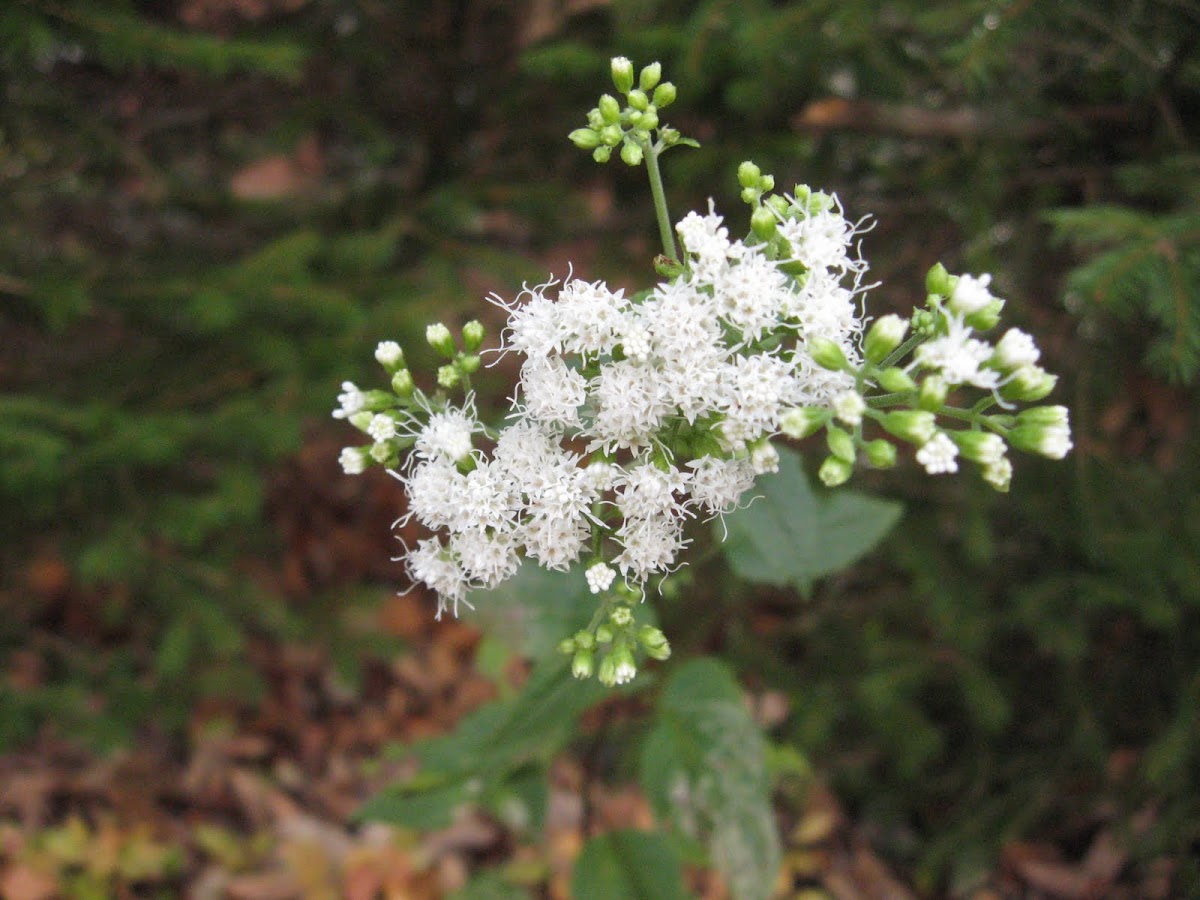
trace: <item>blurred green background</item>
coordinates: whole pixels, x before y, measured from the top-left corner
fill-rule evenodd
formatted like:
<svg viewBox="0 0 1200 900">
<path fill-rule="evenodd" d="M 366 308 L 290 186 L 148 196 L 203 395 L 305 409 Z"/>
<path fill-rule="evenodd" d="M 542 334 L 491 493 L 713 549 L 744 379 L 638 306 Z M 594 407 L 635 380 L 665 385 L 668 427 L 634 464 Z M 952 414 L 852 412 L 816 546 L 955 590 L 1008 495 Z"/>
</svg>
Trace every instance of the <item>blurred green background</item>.
<svg viewBox="0 0 1200 900">
<path fill-rule="evenodd" d="M 0 9 L 0 753 L 49 730 L 109 749 L 153 728 L 171 738 L 200 704 L 253 705 L 264 683 L 255 648 L 278 639 L 318 644 L 352 687 L 365 659 L 395 651 L 370 612 L 401 580 L 388 531 L 400 498 L 390 478 L 345 479 L 335 455 L 354 436 L 329 418 L 340 381 L 375 379 L 371 350 L 384 337 L 416 345 L 427 321 L 485 316 L 483 297 L 574 270 L 634 287 L 651 281 L 655 227 L 642 172 L 595 164 L 564 140 L 605 87 L 610 55 L 661 61 L 680 98 L 664 118 L 703 143 L 663 161 L 674 217 L 713 200 L 731 220 L 740 215 L 734 167 L 748 157 L 779 180 L 837 191 L 851 219 L 871 212 L 879 224 L 862 242 L 873 271 L 872 315 L 917 305 L 928 265 L 993 274 L 1011 322 L 1037 335 L 1049 368 L 1066 374 L 1052 400 L 1071 406 L 1077 448 L 1063 465 L 1020 459 L 1011 495 L 998 496 L 969 477 L 930 479 L 904 468 L 857 484 L 906 503 L 902 524 L 870 561 L 818 585 L 810 597 L 746 590 L 743 616 L 720 643 L 748 682 L 786 691 L 793 711 L 781 735 L 828 774 L 858 817 L 877 824 L 887 852 L 935 884 L 984 863 L 1003 839 L 1035 833 L 1084 847 L 1097 809 L 1134 823 L 1139 853 L 1176 855 L 1196 884 L 1200 823 L 1200 474 L 1193 425 L 1200 343 L 1200 5 L 1185 0 L 1024 2 L 659 2 L 648 0 L 406 3 L 369 0 L 21 0 Z"/>
</svg>

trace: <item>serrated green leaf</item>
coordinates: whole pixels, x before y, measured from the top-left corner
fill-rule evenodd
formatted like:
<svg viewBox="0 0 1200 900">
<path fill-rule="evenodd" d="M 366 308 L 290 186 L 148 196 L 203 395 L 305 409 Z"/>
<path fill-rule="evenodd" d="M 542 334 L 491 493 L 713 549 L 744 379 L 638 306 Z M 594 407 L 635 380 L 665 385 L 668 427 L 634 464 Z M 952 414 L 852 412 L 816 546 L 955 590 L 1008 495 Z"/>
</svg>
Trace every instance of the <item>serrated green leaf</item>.
<svg viewBox="0 0 1200 900">
<path fill-rule="evenodd" d="M 622 830 L 599 835 L 588 841 L 576 862 L 572 877 L 572 896 L 577 900 L 671 900 L 688 897 L 683 883 L 678 856 L 665 836 L 653 832 Z"/>
<path fill-rule="evenodd" d="M 713 659 L 697 659 L 686 664 L 674 672 L 659 702 L 659 721 L 644 746 L 641 764 L 641 782 L 659 818 L 706 846 L 713 865 L 723 874 L 736 900 L 760 900 L 769 896 L 780 861 L 780 851 L 769 791 L 764 740 L 742 702 L 740 690 L 728 668 Z"/>
<path fill-rule="evenodd" d="M 845 568 L 874 547 L 895 525 L 903 509 L 899 503 L 873 498 L 850 490 L 814 491 L 804 471 L 798 453 L 781 447 L 779 472 L 761 479 L 758 486 L 762 497 L 749 505 L 725 516 L 724 527 L 728 532 L 723 549 L 737 575 L 749 581 L 780 586 L 793 586 L 806 593 L 817 578 Z"/>
</svg>

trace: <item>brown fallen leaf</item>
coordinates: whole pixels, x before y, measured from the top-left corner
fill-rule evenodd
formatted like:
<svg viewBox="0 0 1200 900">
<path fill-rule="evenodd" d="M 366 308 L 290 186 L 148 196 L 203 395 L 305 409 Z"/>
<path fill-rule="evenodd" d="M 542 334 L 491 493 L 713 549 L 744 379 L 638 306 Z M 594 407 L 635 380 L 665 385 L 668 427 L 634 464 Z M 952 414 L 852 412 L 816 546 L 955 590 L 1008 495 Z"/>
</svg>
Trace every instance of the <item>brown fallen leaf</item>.
<svg viewBox="0 0 1200 900">
<path fill-rule="evenodd" d="M 59 882 L 56 876 L 21 863 L 17 863 L 6 868 L 0 876 L 0 896 L 9 900 L 49 900 L 59 896 Z"/>
</svg>

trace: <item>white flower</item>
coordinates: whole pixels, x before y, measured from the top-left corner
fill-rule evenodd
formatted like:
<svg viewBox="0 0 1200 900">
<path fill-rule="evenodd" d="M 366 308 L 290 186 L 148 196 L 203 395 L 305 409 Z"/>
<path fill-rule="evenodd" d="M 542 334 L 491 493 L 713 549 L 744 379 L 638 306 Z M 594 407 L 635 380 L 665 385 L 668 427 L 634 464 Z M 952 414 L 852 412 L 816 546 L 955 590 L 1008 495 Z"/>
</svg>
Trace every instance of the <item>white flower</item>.
<svg viewBox="0 0 1200 900">
<path fill-rule="evenodd" d="M 390 369 L 398 367 L 403 362 L 404 358 L 402 349 L 398 343 L 394 341 L 383 341 L 378 344 L 374 354 L 377 361 L 386 368 Z"/>
<path fill-rule="evenodd" d="M 977 278 L 968 274 L 959 276 L 946 305 L 954 312 L 962 316 L 970 315 L 985 308 L 997 299 L 990 292 L 988 288 L 991 282 L 991 277 L 988 273 Z"/>
<path fill-rule="evenodd" d="M 352 475 L 362 474 L 366 470 L 368 457 L 361 447 L 347 447 L 342 449 L 339 458 L 339 462 L 345 474 Z"/>
<path fill-rule="evenodd" d="M 466 575 L 449 552 L 444 549 L 438 540 L 428 539 L 419 542 L 416 548 L 406 556 L 406 567 L 411 578 L 427 585 L 437 593 L 439 602 L 437 613 L 439 619 L 449 604 L 457 618 L 459 602 L 464 602 L 468 587 Z"/>
<path fill-rule="evenodd" d="M 737 506 L 745 492 L 753 487 L 755 471 L 750 461 L 734 459 L 727 460 L 712 456 L 704 456 L 685 464 L 692 469 L 689 481 L 690 499 L 710 513 L 719 514 L 729 512 Z"/>
<path fill-rule="evenodd" d="M 524 395 L 525 412 L 533 418 L 546 423 L 577 427 L 581 424 L 578 409 L 585 402 L 587 382 L 578 371 L 568 368 L 561 357 L 554 356 L 528 358 L 521 371 L 521 385 Z"/>
<path fill-rule="evenodd" d="M 557 282 L 552 281 L 531 289 L 526 286 L 512 303 L 508 303 L 496 295 L 490 295 L 489 300 L 509 312 L 507 337 L 504 343 L 504 350 L 513 350 L 528 357 L 543 356 L 561 351 L 562 336 L 558 312 L 555 304 L 545 296 L 545 291 Z M 529 299 L 522 304 L 521 299 L 527 295 Z"/>
<path fill-rule="evenodd" d="M 992 361 L 1000 367 L 1007 370 L 1014 370 L 1023 366 L 1036 364 L 1040 356 L 1040 352 L 1031 336 L 1019 329 L 1013 328 L 1008 330 L 996 345 Z"/>
<path fill-rule="evenodd" d="M 480 529 L 469 529 L 453 533 L 449 540 L 449 549 L 459 559 L 461 567 L 473 586 L 485 589 L 493 588 L 515 573 L 520 563 L 511 535 L 500 533 L 489 533 Z"/>
<path fill-rule="evenodd" d="M 789 280 L 774 263 L 758 252 L 751 250 L 746 253 L 740 262 L 719 272 L 713 284 L 715 300 L 719 314 L 750 341 L 759 341 L 766 332 L 777 326 L 789 289 Z"/>
<path fill-rule="evenodd" d="M 342 384 L 342 393 L 337 396 L 340 407 L 332 413 L 334 418 L 346 418 L 362 410 L 366 403 L 366 396 L 364 392 L 357 388 L 353 382 L 345 381 Z"/>
<path fill-rule="evenodd" d="M 396 436 L 396 421 L 392 416 L 380 413 L 373 416 L 368 424 L 367 432 L 370 437 L 377 442 L 388 441 Z"/>
<path fill-rule="evenodd" d="M 591 430 L 594 439 L 588 448 L 604 447 L 606 451 L 615 448 L 636 448 L 648 445 L 667 411 L 664 394 L 653 367 L 628 360 L 622 360 L 602 366 L 599 373 L 591 382 L 591 394 L 596 408 Z"/>
<path fill-rule="evenodd" d="M 832 407 L 837 418 L 849 426 L 858 426 L 862 421 L 863 413 L 866 409 L 866 404 L 861 395 L 856 391 L 850 390 L 838 394 L 833 400 Z"/>
<path fill-rule="evenodd" d="M 675 493 L 683 494 L 687 491 L 688 475 L 672 466 L 664 470 L 652 464 L 643 464 L 628 468 L 617 480 L 618 492 L 616 503 L 625 518 L 676 517 L 684 514 L 683 504 L 675 499 Z"/>
<path fill-rule="evenodd" d="M 585 575 L 591 594 L 599 594 L 608 590 L 615 579 L 616 571 L 603 562 L 596 562 L 585 571 Z"/>
<path fill-rule="evenodd" d="M 632 576 L 639 582 L 643 582 L 652 574 L 666 571 L 674 564 L 677 553 L 685 544 L 682 538 L 682 520 L 670 515 L 648 518 L 626 518 L 617 531 L 616 537 L 625 549 L 613 560 L 622 572 Z"/>
<path fill-rule="evenodd" d="M 760 475 L 778 472 L 780 459 L 777 449 L 767 440 L 763 440 L 751 447 L 749 461 L 755 474 Z"/>
<path fill-rule="evenodd" d="M 982 476 L 986 482 L 1000 491 L 1008 491 L 1011 482 L 1013 469 L 1010 461 L 1005 456 L 985 466 L 982 469 Z"/>
<path fill-rule="evenodd" d="M 944 432 L 939 431 L 917 451 L 916 458 L 924 467 L 928 474 L 940 474 L 957 472 L 958 468 L 956 460 L 958 453 L 958 448 Z"/>
<path fill-rule="evenodd" d="M 623 311 L 629 306 L 621 290 L 612 292 L 601 282 L 589 283 L 576 279 L 565 283 L 556 304 L 558 330 L 562 337 L 562 352 L 586 354 L 610 353 L 615 344 L 623 321 Z"/>
<path fill-rule="evenodd" d="M 799 219 L 786 219 L 779 224 L 778 230 L 791 246 L 793 259 L 802 263 L 811 270 L 859 271 L 866 267 L 862 259 L 852 259 L 849 252 L 854 236 L 867 229 L 851 223 L 845 219 L 835 197 L 835 208 L 815 213 Z"/>
<path fill-rule="evenodd" d="M 920 365 L 940 371 L 948 385 L 970 384 L 984 389 L 994 389 L 999 383 L 1000 374 L 995 370 L 981 367 L 992 357 L 993 351 L 990 345 L 973 337 L 972 329 L 959 318 L 950 319 L 948 334 L 929 341 L 917 347 L 915 358 Z"/>
<path fill-rule="evenodd" d="M 418 458 L 430 460 L 439 459 L 455 462 L 461 461 L 472 452 L 472 435 L 479 427 L 469 407 L 465 409 L 450 408 L 445 411 L 431 414 L 428 423 L 418 431 L 414 448 Z"/>
<path fill-rule="evenodd" d="M 692 277 L 703 283 L 711 284 L 719 272 L 728 265 L 729 259 L 737 259 L 743 254 L 745 247 L 739 242 L 730 242 L 727 229 L 722 225 L 723 219 L 713 211 L 713 205 L 710 199 L 710 210 L 708 216 L 702 216 L 695 212 L 689 212 L 676 226 L 676 231 L 684 246 L 686 253 L 695 258 L 691 262 Z"/>
</svg>

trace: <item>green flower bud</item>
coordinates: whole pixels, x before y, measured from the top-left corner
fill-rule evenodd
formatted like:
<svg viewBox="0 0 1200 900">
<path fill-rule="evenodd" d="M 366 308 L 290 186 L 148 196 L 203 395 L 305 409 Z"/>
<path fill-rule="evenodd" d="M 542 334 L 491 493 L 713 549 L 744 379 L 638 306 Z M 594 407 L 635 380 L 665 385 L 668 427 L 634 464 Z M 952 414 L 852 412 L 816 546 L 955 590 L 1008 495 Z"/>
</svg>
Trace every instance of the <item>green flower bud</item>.
<svg viewBox="0 0 1200 900">
<path fill-rule="evenodd" d="M 848 481 L 853 471 L 853 466 L 848 462 L 835 456 L 829 456 L 823 462 L 818 473 L 820 479 L 825 486 L 831 488 L 837 487 Z"/>
<path fill-rule="evenodd" d="M 778 222 L 773 212 L 765 206 L 758 206 L 751 215 L 751 228 L 756 237 L 764 241 L 768 241 L 776 234 Z"/>
<path fill-rule="evenodd" d="M 599 681 L 606 687 L 613 687 L 616 683 L 616 661 L 611 653 L 603 658 L 600 663 L 597 676 Z"/>
<path fill-rule="evenodd" d="M 792 438 L 798 440 L 803 439 L 815 433 L 827 423 L 831 417 L 831 413 L 827 410 L 811 407 L 798 407 L 786 410 L 780 417 L 780 427 L 783 433 Z"/>
<path fill-rule="evenodd" d="M 1073 446 L 1070 436 L 1069 426 L 1065 424 L 1057 425 L 1022 424 L 1008 432 L 1007 437 L 1012 446 L 1024 451 L 1037 454 L 1052 459 L 1063 459 Z"/>
<path fill-rule="evenodd" d="M 600 97 L 598 104 L 598 111 L 605 125 L 615 125 L 619 123 L 621 107 L 617 99 L 607 93 Z"/>
<path fill-rule="evenodd" d="M 670 82 L 663 82 L 654 89 L 652 97 L 652 101 L 655 106 L 662 108 L 667 106 L 674 102 L 677 96 L 677 91 L 675 86 Z"/>
<path fill-rule="evenodd" d="M 358 412 L 350 415 L 347 419 L 349 423 L 363 433 L 367 433 L 371 422 L 376 414 L 368 410 L 362 410 Z"/>
<path fill-rule="evenodd" d="M 658 132 L 659 139 L 663 142 L 665 146 L 671 146 L 680 140 L 681 135 L 679 131 L 673 128 L 661 127 Z M 666 104 L 655 104 L 661 106 Z"/>
<path fill-rule="evenodd" d="M 564 638 L 558 643 L 557 648 L 558 652 L 563 655 L 570 655 L 576 652 L 577 647 L 575 641 L 571 638 Z"/>
<path fill-rule="evenodd" d="M 924 444 L 932 438 L 936 431 L 935 415 L 931 412 L 924 410 L 897 410 L 885 414 L 881 422 L 884 429 L 895 436 L 919 446 Z"/>
<path fill-rule="evenodd" d="M 948 387 L 943 377 L 936 374 L 931 374 L 924 378 L 917 398 L 918 406 L 922 409 L 934 412 L 939 411 L 945 403 L 948 391 Z"/>
<path fill-rule="evenodd" d="M 595 130 L 591 128 L 580 128 L 571 132 L 568 137 L 575 145 L 581 149 L 590 150 L 596 148 L 601 142 L 600 134 Z"/>
<path fill-rule="evenodd" d="M 573 655 L 571 670 L 573 677 L 580 679 L 585 679 L 590 678 L 593 673 L 594 667 L 594 659 L 591 651 L 585 649 L 581 649 Z"/>
<path fill-rule="evenodd" d="M 620 606 L 613 610 L 610 614 L 609 618 L 612 623 L 619 628 L 627 628 L 633 621 L 633 616 L 631 611 L 628 607 Z"/>
<path fill-rule="evenodd" d="M 602 146 L 595 149 L 592 154 L 595 161 L 602 164 L 608 162 L 611 156 L 611 147 L 606 146 Z"/>
<path fill-rule="evenodd" d="M 783 197 L 778 195 L 774 195 L 765 199 L 764 203 L 769 206 L 781 217 L 787 217 L 789 213 L 790 207 L 788 201 Z"/>
<path fill-rule="evenodd" d="M 371 446 L 369 453 L 370 457 L 376 462 L 386 467 L 393 467 L 397 465 L 399 460 L 398 453 L 392 442 L 377 442 Z"/>
<path fill-rule="evenodd" d="M 595 646 L 595 639 L 593 634 L 585 629 L 581 629 L 574 635 L 573 639 L 577 647 L 587 650 L 592 650 Z"/>
<path fill-rule="evenodd" d="M 589 111 L 586 118 L 588 127 L 597 132 L 607 124 L 601 111 L 598 107 Z"/>
<path fill-rule="evenodd" d="M 967 430 L 945 432 L 958 448 L 962 457 L 985 466 L 992 466 L 1004 459 L 1007 448 L 1004 439 L 997 434 L 990 432 Z"/>
<path fill-rule="evenodd" d="M 642 113 L 637 125 L 638 128 L 645 131 L 649 131 L 655 129 L 659 123 L 657 112 L 653 106 Z"/>
<path fill-rule="evenodd" d="M 477 320 L 471 320 L 463 326 L 462 333 L 464 348 L 468 353 L 473 352 L 479 348 L 483 341 L 486 335 L 486 331 L 483 325 Z"/>
<path fill-rule="evenodd" d="M 600 133 L 601 139 L 603 144 L 608 147 L 614 147 L 621 143 L 624 138 L 624 134 L 621 128 L 616 125 L 607 125 Z"/>
<path fill-rule="evenodd" d="M 744 188 L 757 188 L 762 174 L 760 167 L 748 160 L 741 163 L 737 170 L 737 177 L 740 185 Z"/>
<path fill-rule="evenodd" d="M 462 355 L 457 359 L 455 364 L 462 374 L 468 375 L 473 374 L 478 371 L 481 365 L 481 360 L 480 356 L 473 354 Z"/>
<path fill-rule="evenodd" d="M 972 328 L 978 331 L 987 331 L 995 327 L 1001 319 L 1001 313 L 1005 304 L 1003 299 L 995 299 L 982 309 L 966 316 L 963 321 Z"/>
<path fill-rule="evenodd" d="M 395 394 L 402 398 L 406 398 L 412 395 L 415 389 L 415 385 L 411 372 L 407 369 L 401 369 L 394 374 L 391 381 L 391 387 Z"/>
<path fill-rule="evenodd" d="M 844 371 L 850 367 L 842 349 L 835 341 L 819 336 L 808 339 L 808 349 L 811 356 L 816 363 L 827 370 L 836 371 Z"/>
<path fill-rule="evenodd" d="M 867 361 L 874 363 L 879 363 L 884 359 L 903 341 L 909 326 L 909 322 L 894 314 L 889 314 L 880 318 L 873 323 L 865 339 L 864 351 Z"/>
<path fill-rule="evenodd" d="M 916 383 L 903 369 L 892 367 L 882 371 L 876 376 L 879 384 L 885 391 L 898 393 L 916 390 Z"/>
<path fill-rule="evenodd" d="M 1063 405 L 1033 407 L 1022 411 L 1017 416 L 1018 423 L 1022 425 L 1033 425 L 1067 427 L 1069 423 L 1069 410 Z"/>
<path fill-rule="evenodd" d="M 870 464 L 877 468 L 884 469 L 893 467 L 897 460 L 897 451 L 895 445 L 883 438 L 879 438 L 868 442 L 865 447 L 866 456 Z"/>
<path fill-rule="evenodd" d="M 457 365 L 451 364 L 440 366 L 437 372 L 437 381 L 440 386 L 447 389 L 455 387 L 461 379 L 461 373 Z"/>
<path fill-rule="evenodd" d="M 829 425 L 827 429 L 827 444 L 833 456 L 852 464 L 855 459 L 856 453 L 853 438 L 848 432 L 834 425 Z"/>
<path fill-rule="evenodd" d="M 740 195 L 741 200 L 748 204 L 756 204 L 761 194 L 761 193 L 757 188 L 747 187 L 741 190 Z"/>
<path fill-rule="evenodd" d="M 426 332 L 426 339 L 429 345 L 438 353 L 444 357 L 451 358 L 456 354 L 452 335 L 449 329 L 442 323 L 428 325 Z"/>
<path fill-rule="evenodd" d="M 611 73 L 614 84 L 618 91 L 627 95 L 633 86 L 633 67 L 631 61 L 624 57 L 614 57 L 611 61 Z"/>
<path fill-rule="evenodd" d="M 627 99 L 629 106 L 634 110 L 639 111 L 644 111 L 648 108 L 650 101 L 647 95 L 640 90 L 634 89 L 628 93 Z"/>
<path fill-rule="evenodd" d="M 632 141 L 626 141 L 622 147 L 620 153 L 621 158 L 628 166 L 638 166 L 643 160 L 643 152 L 641 147 Z"/>
<path fill-rule="evenodd" d="M 607 644 L 612 642 L 614 637 L 614 633 L 611 627 L 607 624 L 602 624 L 597 627 L 595 634 L 596 641 L 601 644 Z"/>
<path fill-rule="evenodd" d="M 660 63 L 656 61 L 644 67 L 641 71 L 639 77 L 639 87 L 642 91 L 647 92 L 651 91 L 660 83 L 662 72 L 662 67 Z"/>
<path fill-rule="evenodd" d="M 1004 399 L 1025 402 L 1036 402 L 1045 398 L 1056 386 L 1057 376 L 1053 375 L 1036 365 L 1021 366 L 1014 372 L 1009 381 L 1000 388 L 1000 394 Z"/>
<path fill-rule="evenodd" d="M 926 276 L 925 283 L 926 289 L 929 294 L 944 296 L 949 296 L 953 288 L 951 277 L 945 267 L 939 262 L 929 269 Z"/>
<path fill-rule="evenodd" d="M 769 175 L 763 175 L 759 180 L 759 186 L 762 191 L 768 192 L 774 189 L 775 184 L 775 180 L 773 176 L 768 174 Z"/>
<path fill-rule="evenodd" d="M 669 643 L 661 630 L 651 625 L 643 625 L 638 632 L 638 641 L 650 657 L 660 661 L 669 658 L 671 651 Z"/>
</svg>

